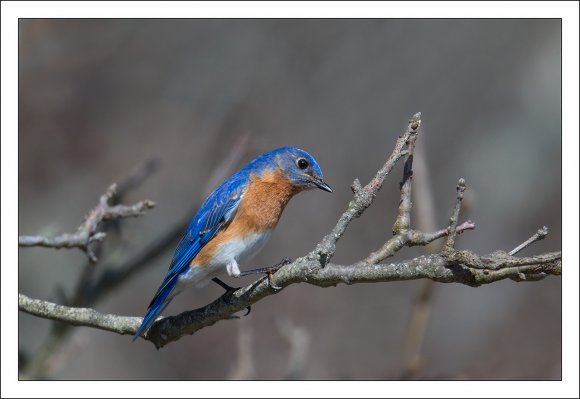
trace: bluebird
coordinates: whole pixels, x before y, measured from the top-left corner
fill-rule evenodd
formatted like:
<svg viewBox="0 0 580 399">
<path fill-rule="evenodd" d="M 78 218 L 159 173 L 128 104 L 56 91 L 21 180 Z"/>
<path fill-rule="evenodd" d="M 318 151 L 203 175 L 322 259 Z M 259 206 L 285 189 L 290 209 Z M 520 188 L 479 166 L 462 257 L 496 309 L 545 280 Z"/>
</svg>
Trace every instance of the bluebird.
<svg viewBox="0 0 580 399">
<path fill-rule="evenodd" d="M 286 146 L 262 154 L 225 181 L 208 196 L 186 230 L 176 250 L 164 279 L 152 300 L 142 323 L 134 336 L 133 341 L 147 331 L 175 296 L 189 286 L 204 286 L 211 280 L 221 283 L 217 276 L 224 273 L 233 277 L 240 277 L 239 263 L 246 261 L 262 248 L 276 226 L 286 205 L 293 196 L 302 191 L 316 187 L 328 192 L 332 192 L 331 188 L 323 179 L 323 174 L 319 166 L 312 156 L 305 151 L 294 147 Z"/>
</svg>

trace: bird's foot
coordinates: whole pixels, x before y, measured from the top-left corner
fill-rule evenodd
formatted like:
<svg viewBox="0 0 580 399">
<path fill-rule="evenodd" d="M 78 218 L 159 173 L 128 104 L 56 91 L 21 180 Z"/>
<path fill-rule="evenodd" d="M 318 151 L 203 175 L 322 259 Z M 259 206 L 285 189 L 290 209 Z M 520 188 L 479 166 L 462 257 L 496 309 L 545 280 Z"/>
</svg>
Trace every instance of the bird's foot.
<svg viewBox="0 0 580 399">
<path fill-rule="evenodd" d="M 274 284 L 272 280 L 272 274 L 274 273 L 284 266 L 293 262 L 290 258 L 284 257 L 280 262 L 275 265 L 271 267 L 259 268 L 241 272 L 239 277 L 246 276 L 254 274 L 260 274 L 265 273 L 267 276 L 269 285 L 275 290 L 279 290 L 283 288 Z"/>
<path fill-rule="evenodd" d="M 213 280 L 212 281 L 219 285 L 226 290 L 226 293 L 232 293 L 238 289 L 240 287 L 233 287 L 224 282 L 220 279 L 216 277 L 211 279 Z M 250 314 L 251 310 L 251 305 L 246 308 L 246 313 L 242 316 L 246 316 Z M 228 319 L 239 319 L 240 317 L 235 315 L 231 315 Z"/>
</svg>

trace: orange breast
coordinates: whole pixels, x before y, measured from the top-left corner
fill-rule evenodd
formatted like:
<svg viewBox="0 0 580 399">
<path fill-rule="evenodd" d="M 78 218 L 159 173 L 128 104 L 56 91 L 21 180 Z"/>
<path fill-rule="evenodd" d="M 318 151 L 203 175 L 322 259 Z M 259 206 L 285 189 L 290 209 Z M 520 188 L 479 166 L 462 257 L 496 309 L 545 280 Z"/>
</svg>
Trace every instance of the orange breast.
<svg viewBox="0 0 580 399">
<path fill-rule="evenodd" d="M 278 169 L 265 171 L 261 176 L 251 175 L 247 190 L 240 204 L 235 218 L 232 223 L 249 232 L 261 231 L 265 229 L 271 229 L 276 226 L 284 209 L 288 202 L 300 189 L 293 185 Z"/>
<path fill-rule="evenodd" d="M 235 216 L 228 226 L 221 231 L 209 242 L 205 246 L 193 260 L 192 264 L 208 265 L 221 244 L 232 239 L 242 239 L 249 234 L 273 229 L 277 224 L 288 201 L 301 190 L 291 183 L 279 170 L 267 170 L 260 176 L 252 174 L 245 193 L 239 205 Z"/>
</svg>

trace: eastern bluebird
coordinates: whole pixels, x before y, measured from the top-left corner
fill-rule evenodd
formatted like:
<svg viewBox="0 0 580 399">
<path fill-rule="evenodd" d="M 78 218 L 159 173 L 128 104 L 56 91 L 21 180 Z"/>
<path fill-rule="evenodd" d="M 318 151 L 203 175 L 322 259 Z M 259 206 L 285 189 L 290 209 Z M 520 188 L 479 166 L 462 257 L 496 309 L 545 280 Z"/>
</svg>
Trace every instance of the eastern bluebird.
<svg viewBox="0 0 580 399">
<path fill-rule="evenodd" d="M 263 247 L 277 223 L 288 201 L 296 194 L 304 190 L 317 187 L 332 193 L 330 186 L 323 181 L 323 174 L 319 166 L 312 156 L 305 151 L 297 148 L 286 146 L 262 154 L 224 182 L 208 196 L 188 227 L 176 250 L 167 273 L 150 304 L 141 325 L 134 336 L 133 341 L 148 330 L 160 314 L 177 294 L 190 285 L 201 286 L 206 285 L 211 279 L 224 272 L 233 277 L 241 276 L 238 262 L 246 261 Z"/>
</svg>

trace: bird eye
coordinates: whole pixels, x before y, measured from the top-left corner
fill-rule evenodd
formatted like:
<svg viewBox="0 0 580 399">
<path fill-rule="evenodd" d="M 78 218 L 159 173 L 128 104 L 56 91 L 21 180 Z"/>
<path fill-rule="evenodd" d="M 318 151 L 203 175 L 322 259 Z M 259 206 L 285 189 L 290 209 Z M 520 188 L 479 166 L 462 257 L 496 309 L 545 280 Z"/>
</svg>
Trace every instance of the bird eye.
<svg viewBox="0 0 580 399">
<path fill-rule="evenodd" d="M 297 160 L 297 165 L 300 169 L 304 170 L 305 169 L 309 166 L 309 162 L 305 159 L 303 158 L 301 158 Z"/>
</svg>

